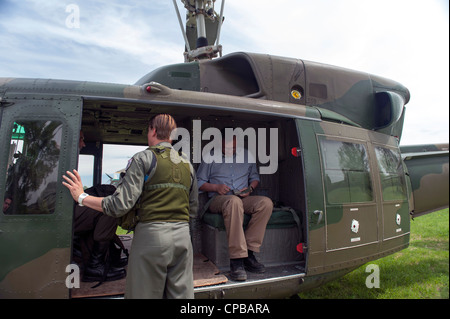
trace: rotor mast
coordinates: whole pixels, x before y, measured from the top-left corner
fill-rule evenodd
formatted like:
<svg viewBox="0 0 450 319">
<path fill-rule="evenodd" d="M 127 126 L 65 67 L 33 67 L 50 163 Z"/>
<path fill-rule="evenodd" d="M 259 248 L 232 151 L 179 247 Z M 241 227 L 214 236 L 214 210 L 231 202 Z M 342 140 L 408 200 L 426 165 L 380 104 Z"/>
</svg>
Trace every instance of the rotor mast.
<svg viewBox="0 0 450 319">
<path fill-rule="evenodd" d="M 184 29 L 178 7 L 175 0 L 173 2 L 180 26 L 185 42 L 186 49 L 184 53 L 184 58 L 185 62 L 189 62 L 197 60 L 207 59 L 211 59 L 219 55 L 222 56 L 222 47 L 219 43 L 221 26 L 223 21 L 223 12 L 225 0 L 221 0 L 221 6 L 220 15 L 215 12 L 214 7 L 216 0 L 181 0 L 187 10 L 186 15 L 186 29 Z"/>
</svg>

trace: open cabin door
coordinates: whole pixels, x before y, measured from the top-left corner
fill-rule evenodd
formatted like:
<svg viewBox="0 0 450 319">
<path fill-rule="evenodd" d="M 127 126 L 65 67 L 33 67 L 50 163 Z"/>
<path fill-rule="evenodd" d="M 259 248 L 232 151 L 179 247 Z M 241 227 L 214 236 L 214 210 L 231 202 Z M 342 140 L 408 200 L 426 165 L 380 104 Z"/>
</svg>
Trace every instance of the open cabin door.
<svg viewBox="0 0 450 319">
<path fill-rule="evenodd" d="M 446 147 L 430 151 L 420 152 L 410 152 L 404 153 L 402 149 L 402 156 L 407 167 L 413 194 L 413 209 L 411 213 L 413 217 L 419 216 L 445 208 L 449 206 L 449 152 L 447 143 Z"/>
<path fill-rule="evenodd" d="M 78 97 L 48 95 L 6 94 L 3 98 L 0 113 L 0 194 L 4 203 L 0 218 L 0 298 L 69 298 L 69 290 L 66 286 L 67 273 L 65 268 L 70 264 L 71 252 L 73 201 L 69 193 L 62 184 L 63 173 L 76 167 L 77 161 L 82 99 Z"/>
</svg>

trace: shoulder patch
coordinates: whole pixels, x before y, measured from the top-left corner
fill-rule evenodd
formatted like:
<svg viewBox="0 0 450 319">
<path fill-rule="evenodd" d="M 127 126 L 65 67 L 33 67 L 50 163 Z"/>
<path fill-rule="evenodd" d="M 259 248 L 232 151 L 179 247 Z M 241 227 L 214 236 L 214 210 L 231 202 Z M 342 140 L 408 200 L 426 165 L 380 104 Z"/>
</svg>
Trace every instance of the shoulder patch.
<svg viewBox="0 0 450 319">
<path fill-rule="evenodd" d="M 125 169 L 126 172 L 131 165 L 133 161 L 133 158 L 130 158 Z"/>
</svg>

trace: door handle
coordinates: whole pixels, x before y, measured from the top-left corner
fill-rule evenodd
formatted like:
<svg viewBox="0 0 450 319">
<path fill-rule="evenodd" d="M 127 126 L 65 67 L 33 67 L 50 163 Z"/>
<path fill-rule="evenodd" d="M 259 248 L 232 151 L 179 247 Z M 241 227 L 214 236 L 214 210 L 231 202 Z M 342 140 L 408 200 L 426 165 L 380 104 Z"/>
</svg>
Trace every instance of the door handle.
<svg viewBox="0 0 450 319">
<path fill-rule="evenodd" d="M 318 216 L 318 219 L 316 224 L 320 224 L 321 220 L 322 222 L 323 215 L 323 211 L 321 210 L 316 210 L 312 213 L 317 216 Z"/>
</svg>

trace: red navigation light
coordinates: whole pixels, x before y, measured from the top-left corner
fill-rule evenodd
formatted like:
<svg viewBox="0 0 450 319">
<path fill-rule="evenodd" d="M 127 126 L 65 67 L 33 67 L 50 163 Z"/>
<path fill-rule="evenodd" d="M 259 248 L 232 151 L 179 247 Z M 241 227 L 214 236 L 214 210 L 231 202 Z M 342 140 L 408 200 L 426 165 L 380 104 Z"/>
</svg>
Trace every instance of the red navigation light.
<svg viewBox="0 0 450 319">
<path fill-rule="evenodd" d="M 149 93 L 160 93 L 161 91 L 161 89 L 155 86 L 149 85 L 148 84 L 145 88 L 145 90 Z"/>
<path fill-rule="evenodd" d="M 291 150 L 291 154 L 295 157 L 299 157 L 300 155 L 300 148 L 296 147 L 293 147 Z"/>
</svg>

